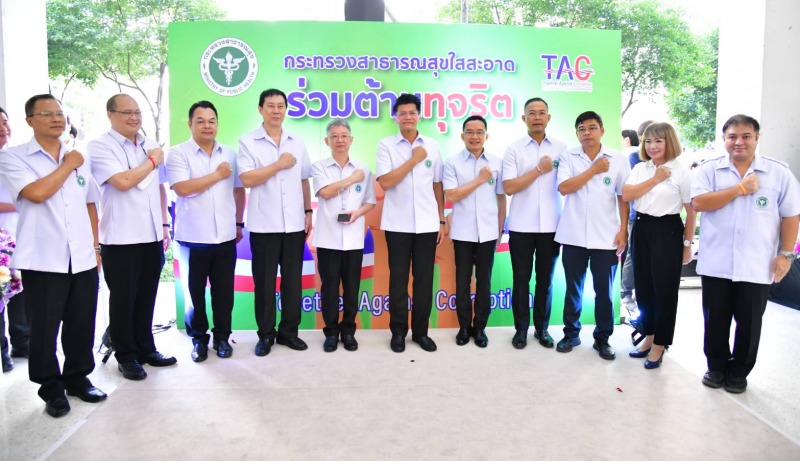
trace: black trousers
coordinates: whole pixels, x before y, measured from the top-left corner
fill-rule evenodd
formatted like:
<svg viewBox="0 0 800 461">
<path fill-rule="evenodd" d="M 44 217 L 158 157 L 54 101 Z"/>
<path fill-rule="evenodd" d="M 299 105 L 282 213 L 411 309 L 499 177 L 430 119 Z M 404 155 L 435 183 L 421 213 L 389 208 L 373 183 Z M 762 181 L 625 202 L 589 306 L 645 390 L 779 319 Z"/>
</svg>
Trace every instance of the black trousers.
<svg viewBox="0 0 800 461">
<path fill-rule="evenodd" d="M 746 377 L 755 365 L 761 333 L 762 319 L 766 306 L 770 285 L 745 282 L 735 282 L 731 280 L 706 276 L 701 276 L 703 310 L 705 327 L 704 348 L 709 370 L 722 372 L 739 377 Z M 736 325 L 733 352 L 731 353 L 729 338 L 732 318 L 736 320 Z"/>
<path fill-rule="evenodd" d="M 30 338 L 30 356 L 28 366 L 30 380 L 41 385 L 37 393 L 45 401 L 64 396 L 65 387 L 84 387 L 90 384 L 87 377 L 94 369 L 94 359 L 93 350 L 99 277 L 96 268 L 74 274 L 68 274 L 25 270 L 24 275 L 25 290 L 27 290 L 26 307 L 31 311 Z M 56 354 L 59 329 L 61 329 L 61 343 L 65 359 L 62 371 Z"/>
<path fill-rule="evenodd" d="M 321 289 L 322 315 L 325 325 L 323 332 L 325 336 L 354 335 L 356 328 L 355 320 L 358 310 L 359 292 L 363 254 L 363 249 L 350 250 L 344 251 L 317 247 L 317 251 L 319 272 L 321 280 Z M 342 314 L 340 322 L 340 299 L 339 294 L 340 282 L 342 290 Z"/>
<path fill-rule="evenodd" d="M 611 297 L 613 283 L 618 263 L 618 259 L 615 250 L 591 249 L 564 244 L 562 260 L 565 274 L 566 291 L 563 311 L 564 331 L 566 337 L 573 339 L 578 337 L 581 329 L 580 317 L 582 310 L 582 302 L 587 266 L 591 270 L 595 295 L 595 302 L 594 311 L 596 324 L 593 334 L 594 339 L 602 339 L 607 340 L 613 332 L 614 309 Z"/>
<path fill-rule="evenodd" d="M 234 302 L 234 279 L 237 253 L 235 239 L 224 243 L 204 245 L 180 242 L 182 255 L 186 256 L 188 269 L 187 280 L 190 297 L 186 304 L 185 317 L 186 333 L 196 341 L 208 344 L 210 338 L 208 333 L 209 325 L 206 304 L 206 287 L 209 283 L 214 326 L 212 330 L 214 341 L 228 340 L 231 333 L 232 313 Z"/>
<path fill-rule="evenodd" d="M 412 334 L 416 336 L 427 336 L 433 297 L 433 278 L 437 233 L 423 233 L 419 234 L 385 231 L 390 271 L 389 289 L 390 329 L 393 335 L 406 335 L 409 329 L 408 316 L 408 292 L 409 270 L 411 270 L 413 278 L 413 288 L 411 323 Z"/>
<path fill-rule="evenodd" d="M 14 350 L 23 353 L 29 353 L 29 339 L 30 329 L 27 310 L 25 300 L 25 292 L 22 291 L 11 298 L 5 308 L 3 313 L 0 313 L 0 349 L 7 351 L 9 344 L 9 337 L 11 346 Z M 6 315 L 8 318 L 8 338 L 5 336 L 6 326 Z"/>
<path fill-rule="evenodd" d="M 513 274 L 512 297 L 511 301 L 515 327 L 517 331 L 527 331 L 530 325 L 531 307 L 529 302 L 530 284 L 535 257 L 535 286 L 533 304 L 534 327 L 538 330 L 546 330 L 549 326 L 552 301 L 552 283 L 556 262 L 559 256 L 560 246 L 554 239 L 556 233 L 533 233 L 509 232 L 509 248 Z"/>
<path fill-rule="evenodd" d="M 491 276 L 496 245 L 496 240 L 479 243 L 473 242 L 453 240 L 455 257 L 456 279 L 456 310 L 460 327 L 480 331 L 485 329 L 491 310 Z M 471 283 L 474 269 L 476 286 L 474 304 L 474 319 L 473 316 L 473 303 L 471 295 Z"/>
<path fill-rule="evenodd" d="M 684 225 L 679 215 L 670 215 L 659 217 L 638 213 L 635 219 L 632 233 L 634 278 L 641 321 L 646 335 L 654 335 L 654 344 L 666 346 L 671 345 L 673 340 L 677 311 L 682 261 Z"/>
<path fill-rule="evenodd" d="M 296 337 L 301 318 L 302 274 L 304 247 L 306 236 L 304 231 L 289 233 L 250 233 L 250 240 L 252 255 L 252 270 L 254 282 L 254 306 L 259 338 L 272 340 L 277 334 L 286 339 Z M 281 319 L 277 332 L 275 328 L 277 315 L 276 306 L 276 279 L 279 264 L 281 277 L 280 293 L 281 299 Z"/>
<path fill-rule="evenodd" d="M 105 280 L 109 288 L 109 328 L 113 344 L 116 350 L 115 357 L 119 363 L 123 363 L 138 360 L 156 351 L 152 330 L 153 315 L 163 259 L 163 248 L 161 240 L 155 242 L 125 245 L 101 245 L 101 251 Z"/>
</svg>

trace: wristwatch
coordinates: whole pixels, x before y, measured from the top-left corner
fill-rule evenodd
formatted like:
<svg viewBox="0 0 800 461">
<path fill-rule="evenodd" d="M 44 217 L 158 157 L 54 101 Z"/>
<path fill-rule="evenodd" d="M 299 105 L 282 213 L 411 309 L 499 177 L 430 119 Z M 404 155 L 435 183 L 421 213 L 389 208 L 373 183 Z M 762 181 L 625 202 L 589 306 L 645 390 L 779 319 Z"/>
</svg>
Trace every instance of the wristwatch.
<svg viewBox="0 0 800 461">
<path fill-rule="evenodd" d="M 779 255 L 782 255 L 786 257 L 790 262 L 794 261 L 797 257 L 797 254 L 793 252 L 789 251 L 779 251 Z"/>
<path fill-rule="evenodd" d="M 683 246 L 687 248 L 691 247 L 692 241 L 690 240 L 683 240 Z"/>
</svg>

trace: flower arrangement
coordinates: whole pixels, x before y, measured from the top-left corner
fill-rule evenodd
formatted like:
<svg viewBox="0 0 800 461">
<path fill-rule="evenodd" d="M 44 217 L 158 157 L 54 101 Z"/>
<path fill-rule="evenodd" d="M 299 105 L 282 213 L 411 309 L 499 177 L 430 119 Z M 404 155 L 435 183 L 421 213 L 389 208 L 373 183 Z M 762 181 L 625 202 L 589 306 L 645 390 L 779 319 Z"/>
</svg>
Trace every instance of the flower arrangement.
<svg viewBox="0 0 800 461">
<path fill-rule="evenodd" d="M 6 229 L 0 228 L 0 314 L 4 311 L 9 299 L 23 290 L 20 272 L 10 268 L 10 261 L 16 245 L 14 239 Z"/>
</svg>

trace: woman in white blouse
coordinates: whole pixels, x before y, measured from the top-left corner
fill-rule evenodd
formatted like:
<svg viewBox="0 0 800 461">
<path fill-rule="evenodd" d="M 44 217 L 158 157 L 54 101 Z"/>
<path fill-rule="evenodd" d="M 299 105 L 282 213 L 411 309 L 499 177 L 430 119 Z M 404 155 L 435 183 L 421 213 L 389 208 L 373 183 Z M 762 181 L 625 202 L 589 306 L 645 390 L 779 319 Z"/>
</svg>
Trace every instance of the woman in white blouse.
<svg viewBox="0 0 800 461">
<path fill-rule="evenodd" d="M 676 160 L 682 150 L 678 137 L 673 127 L 667 123 L 653 123 L 646 128 L 640 148 L 640 156 L 643 161 L 634 167 L 624 187 L 622 197 L 625 202 L 635 201 L 634 206 L 637 213 L 632 232 L 633 265 L 636 296 L 646 337 L 638 349 L 631 351 L 629 355 L 635 358 L 647 357 L 644 364 L 646 369 L 656 368 L 660 366 L 666 348 L 672 343 L 676 318 L 681 268 L 681 263 L 688 264 L 691 260 L 691 244 L 694 232 L 696 215 L 690 204 L 691 171 Z M 681 208 L 687 210 L 686 227 L 680 216 Z"/>
</svg>

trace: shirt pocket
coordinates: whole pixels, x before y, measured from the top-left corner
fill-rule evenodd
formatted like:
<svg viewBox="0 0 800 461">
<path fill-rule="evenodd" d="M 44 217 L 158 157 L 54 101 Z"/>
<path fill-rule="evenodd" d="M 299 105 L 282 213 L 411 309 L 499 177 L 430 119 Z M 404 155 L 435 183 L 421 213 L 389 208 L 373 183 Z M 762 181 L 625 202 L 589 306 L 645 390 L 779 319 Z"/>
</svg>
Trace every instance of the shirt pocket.
<svg viewBox="0 0 800 461">
<path fill-rule="evenodd" d="M 767 213 L 776 213 L 777 207 L 778 205 L 779 191 L 768 187 L 760 187 L 756 192 L 750 195 L 750 209 L 755 212 L 760 214 Z"/>
</svg>

